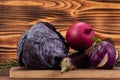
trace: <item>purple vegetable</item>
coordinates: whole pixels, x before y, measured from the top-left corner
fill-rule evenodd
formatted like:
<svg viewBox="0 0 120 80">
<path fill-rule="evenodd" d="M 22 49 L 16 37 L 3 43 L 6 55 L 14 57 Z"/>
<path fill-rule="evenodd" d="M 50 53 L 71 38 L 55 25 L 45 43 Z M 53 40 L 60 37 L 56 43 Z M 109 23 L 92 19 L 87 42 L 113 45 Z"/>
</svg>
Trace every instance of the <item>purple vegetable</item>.
<svg viewBox="0 0 120 80">
<path fill-rule="evenodd" d="M 78 68 L 85 68 L 89 66 L 89 64 L 88 55 L 82 54 L 85 52 L 81 53 L 83 52 L 78 52 L 74 53 L 70 55 L 69 56 L 64 58 L 61 63 L 61 73 L 65 72 L 66 71 Z"/>
<path fill-rule="evenodd" d="M 99 43 L 94 44 L 93 48 L 89 55 L 89 60 L 91 64 L 94 68 L 108 69 L 112 69 L 113 68 L 115 64 L 118 59 L 118 51 L 114 46 L 113 44 L 108 41 L 104 41 L 106 40 L 102 41 Z"/>
<path fill-rule="evenodd" d="M 78 51 L 83 51 L 89 48 L 93 43 L 92 37 L 94 37 L 94 32 L 92 28 L 92 26 L 87 23 L 83 22 L 76 22 L 72 24 L 69 28 L 66 33 L 66 40 L 69 46 L 74 49 Z"/>
<path fill-rule="evenodd" d="M 102 40 L 105 41 L 109 42 L 114 45 L 115 45 L 115 43 L 113 39 L 111 38 L 106 38 Z"/>
<path fill-rule="evenodd" d="M 57 32 L 54 26 L 46 22 L 41 22 L 37 23 L 37 24 L 33 26 L 22 35 L 18 43 L 17 49 L 18 57 L 19 62 L 20 66 L 24 66 L 30 69 L 57 69 L 61 67 L 59 65 L 62 59 L 67 56 L 68 51 L 68 47 L 66 43 L 65 44 L 65 40 L 59 32 Z"/>
</svg>

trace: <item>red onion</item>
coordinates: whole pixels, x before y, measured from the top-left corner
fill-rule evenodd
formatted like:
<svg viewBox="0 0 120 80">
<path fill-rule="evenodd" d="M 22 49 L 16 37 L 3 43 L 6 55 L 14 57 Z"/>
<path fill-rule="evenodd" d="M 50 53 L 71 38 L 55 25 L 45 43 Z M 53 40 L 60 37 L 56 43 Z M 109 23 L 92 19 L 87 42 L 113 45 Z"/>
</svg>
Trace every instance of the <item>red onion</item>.
<svg viewBox="0 0 120 80">
<path fill-rule="evenodd" d="M 80 51 L 85 51 L 87 49 L 93 44 L 92 37 L 94 37 L 94 31 L 93 31 L 91 26 L 88 24 L 84 22 L 77 22 L 73 24 L 72 24 L 67 31 L 66 36 L 66 40 L 69 46 L 74 49 Z"/>
</svg>

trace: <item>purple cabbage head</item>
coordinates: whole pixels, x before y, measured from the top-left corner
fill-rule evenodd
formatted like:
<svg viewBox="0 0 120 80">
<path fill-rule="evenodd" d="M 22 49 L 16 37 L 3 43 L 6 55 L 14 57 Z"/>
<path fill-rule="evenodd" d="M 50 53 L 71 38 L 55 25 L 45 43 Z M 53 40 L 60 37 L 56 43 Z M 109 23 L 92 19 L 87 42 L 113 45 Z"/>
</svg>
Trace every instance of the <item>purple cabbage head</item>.
<svg viewBox="0 0 120 80">
<path fill-rule="evenodd" d="M 55 27 L 49 23 L 45 22 L 40 22 L 36 24 L 30 28 L 30 29 L 25 32 L 24 33 L 20 38 L 19 42 L 18 43 L 17 50 L 19 63 L 21 66 L 25 66 L 30 69 L 58 69 L 60 65 L 59 65 L 62 59 L 66 56 L 67 56 L 68 51 L 68 47 L 67 44 L 66 44 L 64 39 L 60 33 L 56 31 Z"/>
</svg>

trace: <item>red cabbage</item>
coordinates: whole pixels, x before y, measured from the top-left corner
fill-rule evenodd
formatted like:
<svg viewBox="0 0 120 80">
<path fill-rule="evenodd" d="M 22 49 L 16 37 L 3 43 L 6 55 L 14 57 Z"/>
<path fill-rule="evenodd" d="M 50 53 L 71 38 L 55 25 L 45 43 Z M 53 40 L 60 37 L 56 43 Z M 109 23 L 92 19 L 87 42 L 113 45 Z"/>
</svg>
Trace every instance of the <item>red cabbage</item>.
<svg viewBox="0 0 120 80">
<path fill-rule="evenodd" d="M 56 31 L 55 27 L 49 23 L 45 22 L 40 22 L 38 23 L 33 26 L 28 30 L 21 36 L 19 41 L 18 44 L 17 48 L 19 64 L 22 66 L 25 66 L 30 69 L 58 69 L 60 66 L 59 65 L 62 59 L 67 56 L 68 51 L 68 47 L 67 44 L 66 44 L 64 39 L 60 33 Z"/>
</svg>

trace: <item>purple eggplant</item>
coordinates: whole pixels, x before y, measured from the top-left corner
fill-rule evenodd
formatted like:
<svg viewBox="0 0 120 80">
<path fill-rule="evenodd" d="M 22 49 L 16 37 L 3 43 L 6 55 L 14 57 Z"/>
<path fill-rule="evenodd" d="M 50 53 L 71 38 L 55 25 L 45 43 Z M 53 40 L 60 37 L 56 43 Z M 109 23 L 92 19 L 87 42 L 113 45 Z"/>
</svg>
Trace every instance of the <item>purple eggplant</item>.
<svg viewBox="0 0 120 80">
<path fill-rule="evenodd" d="M 85 54 L 81 54 L 82 52 L 77 52 L 67 56 L 67 57 L 64 58 L 61 63 L 61 73 L 65 72 L 65 71 L 68 71 L 73 69 L 78 69 L 78 68 L 85 68 L 89 66 L 89 59 L 88 59 L 88 55 Z M 83 53 L 84 53 L 84 52 Z"/>
<path fill-rule="evenodd" d="M 106 69 L 112 69 L 117 61 L 118 59 L 118 50 L 117 50 L 112 42 L 108 40 L 104 40 L 98 43 L 96 43 L 94 44 L 92 49 L 89 55 L 89 60 L 91 64 L 91 66 L 95 67 L 93 68 Z"/>
<path fill-rule="evenodd" d="M 102 40 L 105 41 L 109 42 L 115 46 L 115 43 L 113 39 L 111 38 L 106 38 Z"/>
</svg>

